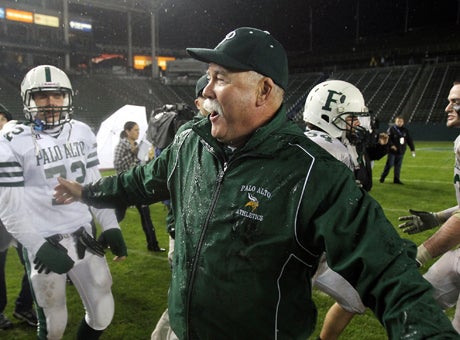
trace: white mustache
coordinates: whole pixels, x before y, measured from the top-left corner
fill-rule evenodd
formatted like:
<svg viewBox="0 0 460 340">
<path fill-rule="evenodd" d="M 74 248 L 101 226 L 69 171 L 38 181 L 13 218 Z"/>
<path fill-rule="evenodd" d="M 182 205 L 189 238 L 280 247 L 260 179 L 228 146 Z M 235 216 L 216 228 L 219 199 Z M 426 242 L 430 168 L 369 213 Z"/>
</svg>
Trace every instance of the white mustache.
<svg viewBox="0 0 460 340">
<path fill-rule="evenodd" d="M 212 100 L 208 98 L 204 101 L 203 105 L 204 109 L 208 112 L 210 113 L 215 112 L 222 116 L 223 116 L 223 112 L 222 108 L 219 103 L 215 100 Z"/>
</svg>

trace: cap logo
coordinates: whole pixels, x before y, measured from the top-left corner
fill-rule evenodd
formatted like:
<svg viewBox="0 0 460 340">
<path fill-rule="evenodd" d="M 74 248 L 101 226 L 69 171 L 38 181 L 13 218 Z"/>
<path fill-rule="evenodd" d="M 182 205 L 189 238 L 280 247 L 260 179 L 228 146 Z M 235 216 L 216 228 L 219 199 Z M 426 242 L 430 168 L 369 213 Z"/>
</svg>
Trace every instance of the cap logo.
<svg viewBox="0 0 460 340">
<path fill-rule="evenodd" d="M 233 31 L 229 33 L 228 33 L 225 38 L 225 40 L 228 40 L 233 38 L 236 34 L 236 33 L 237 32 Z"/>
<path fill-rule="evenodd" d="M 235 37 L 236 35 L 235 29 L 234 31 L 229 32 L 225 37 L 216 47 L 216 48 L 223 44 L 226 40 L 229 40 Z"/>
<path fill-rule="evenodd" d="M 269 77 L 279 86 L 285 90 L 288 82 L 288 62 L 286 52 L 280 43 L 270 35 L 269 31 L 264 31 L 254 28 L 244 27 L 233 30 L 224 36 L 223 40 L 213 49 L 205 48 L 187 48 L 187 52 L 195 59 L 208 63 L 215 63 L 228 69 L 244 71 L 252 70 L 267 77 Z"/>
</svg>

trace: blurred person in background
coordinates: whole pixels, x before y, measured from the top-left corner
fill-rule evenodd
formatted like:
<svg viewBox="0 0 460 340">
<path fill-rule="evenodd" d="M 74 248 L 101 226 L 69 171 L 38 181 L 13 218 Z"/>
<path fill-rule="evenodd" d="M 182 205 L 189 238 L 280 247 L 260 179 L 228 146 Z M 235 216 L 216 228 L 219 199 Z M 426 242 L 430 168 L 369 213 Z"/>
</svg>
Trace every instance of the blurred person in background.
<svg viewBox="0 0 460 340">
<path fill-rule="evenodd" d="M 384 182 L 392 167 L 394 167 L 394 172 L 393 183 L 402 185 L 403 183 L 400 179 L 402 164 L 405 153 L 408 145 L 411 151 L 412 157 L 416 156 L 414 143 L 412 138 L 409 133 L 409 131 L 404 125 L 404 117 L 399 116 L 394 119 L 394 125 L 388 129 L 389 141 L 389 152 L 387 158 L 387 160 L 380 178 L 380 183 Z"/>
<path fill-rule="evenodd" d="M 138 156 L 138 147 L 137 140 L 139 137 L 139 125 L 132 121 L 126 121 L 120 134 L 120 139 L 114 150 L 114 166 L 117 173 L 129 170 L 130 168 L 140 164 L 141 162 Z M 157 239 L 155 229 L 151 218 L 149 205 L 136 204 L 135 206 L 139 213 L 141 221 L 142 228 L 145 235 L 148 250 L 156 252 L 164 252 L 165 248 L 160 247 Z M 115 213 L 119 222 L 123 220 L 125 216 L 127 208 L 126 206 L 121 206 L 116 208 Z"/>
</svg>

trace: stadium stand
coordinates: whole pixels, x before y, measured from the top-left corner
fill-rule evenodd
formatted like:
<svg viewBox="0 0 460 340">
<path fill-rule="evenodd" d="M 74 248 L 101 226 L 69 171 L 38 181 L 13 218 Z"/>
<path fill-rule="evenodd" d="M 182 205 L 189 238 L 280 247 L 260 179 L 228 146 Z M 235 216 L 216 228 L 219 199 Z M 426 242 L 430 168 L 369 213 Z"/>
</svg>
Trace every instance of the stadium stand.
<svg viewBox="0 0 460 340">
<path fill-rule="evenodd" d="M 390 123 L 396 115 L 403 115 L 408 123 L 443 123 L 445 119 L 444 109 L 446 101 L 446 95 L 454 79 L 460 75 L 460 61 L 434 64 L 421 64 L 344 70 L 328 73 L 317 72 L 295 73 L 291 75 L 285 99 L 289 117 L 297 122 L 301 122 L 305 97 L 313 86 L 329 77 L 350 82 L 361 88 L 369 108 L 382 123 Z M 75 74 L 70 75 L 76 94 L 75 103 L 77 118 L 87 123 L 96 131 L 103 120 L 125 104 L 146 106 L 147 115 L 154 109 L 170 103 L 185 103 L 193 107 L 194 93 L 194 85 L 166 85 L 160 80 L 156 80 L 148 77 L 106 74 Z M 0 101 L 9 107 L 16 118 L 22 119 L 22 109 L 17 78 L 6 72 L 0 76 Z"/>
<path fill-rule="evenodd" d="M 448 63 L 411 65 L 345 70 L 329 74 L 330 78 L 348 81 L 361 89 L 369 108 L 381 122 L 389 123 L 398 115 L 402 115 L 408 123 L 417 122 L 426 124 L 431 123 L 443 123 L 445 119 L 444 111 L 446 100 L 446 95 L 452 83 L 460 74 L 460 62 L 450 62 Z M 319 81 L 312 81 L 312 75 L 316 75 L 319 80 L 320 74 L 296 74 L 291 80 L 288 92 L 292 89 L 292 93 L 286 95 L 287 103 L 293 103 L 288 108 L 288 113 L 295 122 L 302 119 L 301 114 L 306 94 Z M 299 77 L 306 80 L 299 88 L 296 84 L 300 82 Z"/>
<path fill-rule="evenodd" d="M 285 98 L 288 117 L 301 124 L 305 97 L 313 86 L 329 77 L 350 82 L 360 88 L 370 109 L 384 126 L 394 120 L 395 115 L 403 115 L 408 124 L 444 124 L 446 95 L 453 80 L 460 76 L 460 49 L 458 24 L 446 22 L 440 25 L 413 27 L 407 31 L 364 36 L 351 42 L 346 39 L 335 41 L 332 49 L 328 40 L 318 44 L 308 51 L 289 51 L 290 79 Z M 128 104 L 146 106 L 147 116 L 153 110 L 166 104 L 183 103 L 193 106 L 195 82 L 204 70 L 203 65 L 187 58 L 183 48 L 179 51 L 158 47 L 156 55 L 169 55 L 178 59 L 169 63 L 169 71 L 163 71 L 157 79 L 150 74 L 155 69 L 133 70 L 127 61 L 130 53 L 148 55 L 152 49 L 144 35 L 134 34 L 130 52 L 122 37 L 116 36 L 109 40 L 95 29 L 93 33 L 72 31 L 67 45 L 64 41 L 63 29 L 36 27 L 8 20 L 3 23 L 5 29 L 0 32 L 0 100 L 12 111 L 15 118 L 22 119 L 22 107 L 19 92 L 20 80 L 29 68 L 40 63 L 47 63 L 62 67 L 65 53 L 69 56 L 71 69 L 67 70 L 75 90 L 76 117 L 86 122 L 96 131 L 103 120 L 122 106 Z M 94 5 L 98 8 L 98 13 L 107 13 L 123 18 L 129 11 L 133 17 L 133 23 L 142 23 L 151 7 L 151 1 L 145 0 L 133 2 L 122 0 L 107 1 L 68 1 L 70 16 L 74 13 L 83 13 Z M 86 61 L 102 53 L 122 55 L 117 64 L 93 65 Z M 63 9 L 61 1 L 43 0 L 39 9 L 58 17 Z M 19 5 L 13 0 L 2 1 L 13 7 L 17 5 L 20 10 L 38 11 L 35 0 L 25 0 Z M 373 68 L 370 64 L 371 56 L 378 60 Z"/>
</svg>

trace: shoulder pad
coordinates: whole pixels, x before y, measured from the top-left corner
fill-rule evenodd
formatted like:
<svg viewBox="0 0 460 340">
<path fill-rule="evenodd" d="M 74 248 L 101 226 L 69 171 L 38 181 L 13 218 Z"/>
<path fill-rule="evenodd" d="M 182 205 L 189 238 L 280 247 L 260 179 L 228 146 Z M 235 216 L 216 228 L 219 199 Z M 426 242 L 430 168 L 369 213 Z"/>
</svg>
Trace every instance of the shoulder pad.
<svg viewBox="0 0 460 340">
<path fill-rule="evenodd" d="M 5 135 L 5 134 L 12 131 L 18 123 L 18 121 L 16 120 L 10 120 L 4 125 L 1 131 L 1 133 Z"/>
</svg>

